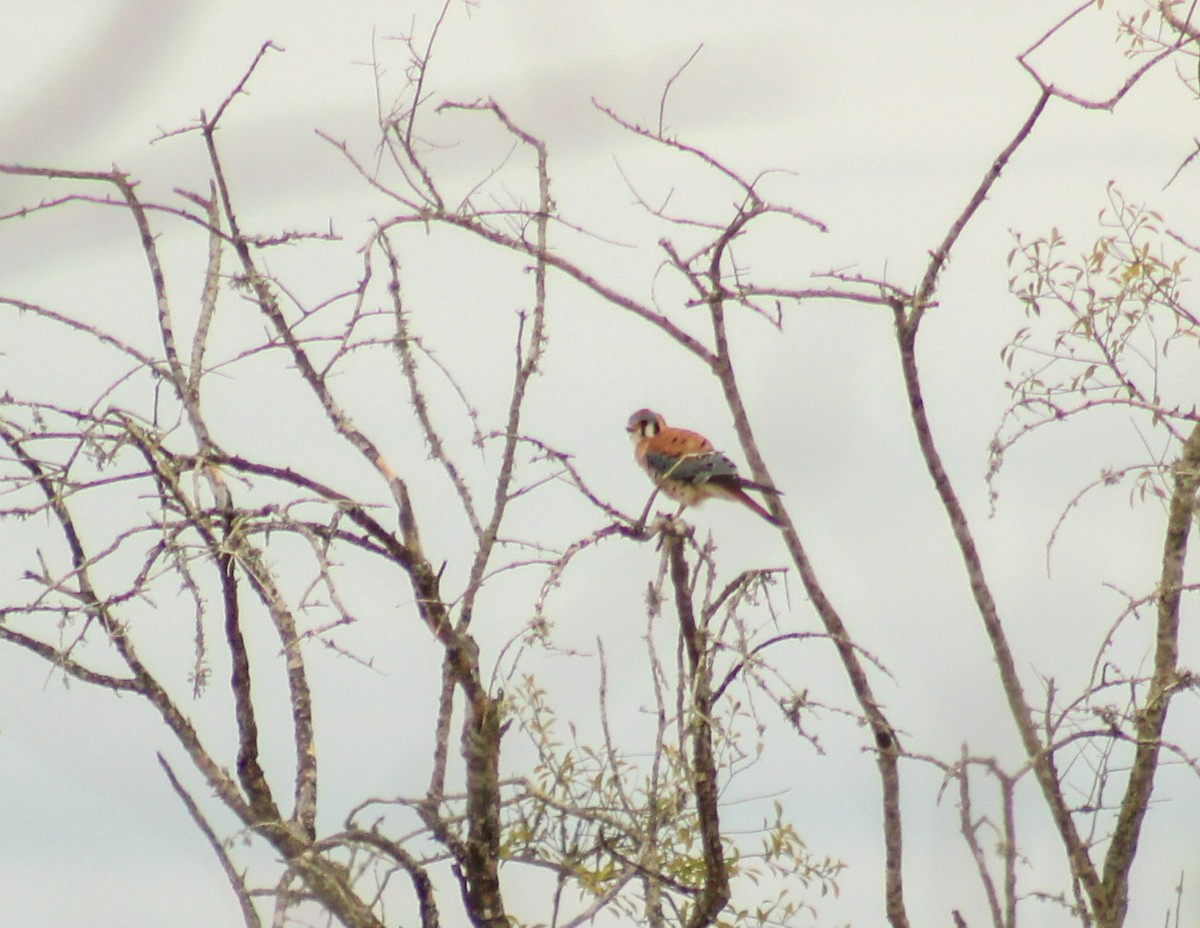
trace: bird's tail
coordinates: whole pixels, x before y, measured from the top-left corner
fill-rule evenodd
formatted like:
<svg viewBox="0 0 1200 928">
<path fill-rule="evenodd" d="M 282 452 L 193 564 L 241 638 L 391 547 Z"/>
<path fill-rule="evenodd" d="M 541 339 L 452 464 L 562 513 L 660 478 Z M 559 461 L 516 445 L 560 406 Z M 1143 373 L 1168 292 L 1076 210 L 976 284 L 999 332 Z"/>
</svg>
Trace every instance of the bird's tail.
<svg viewBox="0 0 1200 928">
<path fill-rule="evenodd" d="M 755 500 L 747 494 L 742 489 L 738 489 L 733 492 L 734 498 L 755 512 L 772 525 L 777 527 L 781 524 L 776 518 Z M 753 484 L 747 481 L 745 485 L 759 488 L 757 484 Z M 778 491 L 770 490 L 766 487 L 763 491 L 777 493 Z"/>
</svg>

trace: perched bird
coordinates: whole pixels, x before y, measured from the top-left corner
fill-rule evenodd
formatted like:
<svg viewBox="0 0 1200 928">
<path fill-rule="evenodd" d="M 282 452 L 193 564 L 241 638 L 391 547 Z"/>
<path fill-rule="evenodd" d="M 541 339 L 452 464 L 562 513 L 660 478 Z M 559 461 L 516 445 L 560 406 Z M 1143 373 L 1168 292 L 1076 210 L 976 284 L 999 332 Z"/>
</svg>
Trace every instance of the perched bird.
<svg viewBox="0 0 1200 928">
<path fill-rule="evenodd" d="M 714 449 L 710 441 L 696 432 L 668 426 L 661 415 L 649 409 L 640 409 L 629 418 L 627 428 L 635 447 L 635 459 L 667 496 L 681 503 L 680 512 L 688 505 L 696 505 L 707 499 L 717 497 L 742 503 L 773 525 L 779 525 L 778 520 L 744 491 L 748 489 L 778 496 L 780 490 L 740 477 L 732 460 Z"/>
</svg>

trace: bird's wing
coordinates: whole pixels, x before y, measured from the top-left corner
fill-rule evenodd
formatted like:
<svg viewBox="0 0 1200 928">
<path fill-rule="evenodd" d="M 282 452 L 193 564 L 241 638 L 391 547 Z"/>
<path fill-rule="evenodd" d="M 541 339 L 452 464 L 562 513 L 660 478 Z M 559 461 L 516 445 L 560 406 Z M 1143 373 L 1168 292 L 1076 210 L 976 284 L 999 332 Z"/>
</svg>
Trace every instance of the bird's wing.
<svg viewBox="0 0 1200 928">
<path fill-rule="evenodd" d="M 737 479 L 739 487 L 743 489 L 750 489 L 778 496 L 783 495 L 783 491 L 771 486 L 753 481 L 743 477 L 738 476 Z"/>
<path fill-rule="evenodd" d="M 645 457 L 646 465 L 664 479 L 671 479 L 686 483 L 701 484 L 716 478 L 732 478 L 739 480 L 736 467 L 731 460 L 718 452 L 712 451 L 680 455 L 647 450 Z"/>
</svg>

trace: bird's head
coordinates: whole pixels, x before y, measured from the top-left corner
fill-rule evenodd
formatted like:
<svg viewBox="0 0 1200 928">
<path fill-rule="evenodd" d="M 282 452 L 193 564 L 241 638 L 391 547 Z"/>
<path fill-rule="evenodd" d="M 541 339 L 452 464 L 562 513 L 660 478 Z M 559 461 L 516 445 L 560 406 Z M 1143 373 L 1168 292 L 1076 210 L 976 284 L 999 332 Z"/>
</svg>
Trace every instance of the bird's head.
<svg viewBox="0 0 1200 928">
<path fill-rule="evenodd" d="M 664 417 L 649 409 L 640 409 L 632 415 L 628 421 L 626 429 L 635 444 L 645 438 L 653 436 L 662 430 L 665 425 Z"/>
</svg>

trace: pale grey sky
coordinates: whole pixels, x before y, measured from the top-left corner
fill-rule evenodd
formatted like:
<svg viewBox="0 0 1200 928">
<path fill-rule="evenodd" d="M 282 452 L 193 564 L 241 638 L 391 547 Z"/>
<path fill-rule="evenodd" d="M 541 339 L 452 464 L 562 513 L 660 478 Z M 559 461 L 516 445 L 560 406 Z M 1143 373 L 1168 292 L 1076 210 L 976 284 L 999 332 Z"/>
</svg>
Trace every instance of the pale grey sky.
<svg viewBox="0 0 1200 928">
<path fill-rule="evenodd" d="M 747 174 L 778 167 L 769 190 L 829 225 L 830 234 L 791 230 L 755 245 L 755 269 L 800 287 L 813 273 L 843 267 L 910 285 L 994 157 L 1029 113 L 1037 91 L 1014 57 L 1076 4 L 1038 1 L 881 3 L 489 0 L 449 15 L 430 76 L 437 94 L 465 100 L 494 96 L 518 123 L 549 141 L 563 213 L 634 249 L 571 241 L 571 246 L 617 270 L 619 285 L 646 294 L 659 259 L 617 165 L 654 201 L 677 187 L 675 203 L 725 203 L 729 193 L 616 129 L 590 103 L 594 99 L 640 122 L 654 121 L 663 84 L 702 42 L 705 47 L 671 91 L 666 119 L 675 132 Z M 6 2 L 1 7 L 0 161 L 101 171 L 114 164 L 143 180 L 147 197 L 206 182 L 196 138 L 151 139 L 218 105 L 266 39 L 287 50 L 266 60 L 220 132 L 242 214 L 256 231 L 334 226 L 347 243 L 318 264 L 291 252 L 272 256 L 272 268 L 312 300 L 352 283 L 370 218 L 388 213 L 316 128 L 369 157 L 375 137 L 373 55 L 394 90 L 404 69 L 396 34 L 428 31 L 439 4 L 423 2 Z M 1039 234 L 1056 224 L 1084 247 L 1113 178 L 1131 200 L 1148 202 L 1194 241 L 1200 167 L 1161 190 L 1192 146 L 1196 108 L 1169 67 L 1148 77 L 1113 114 L 1077 111 L 1056 100 L 958 246 L 921 344 L 931 415 L 984 551 L 1031 695 L 1043 673 L 1080 685 L 1097 643 L 1123 603 L 1104 583 L 1142 594 L 1153 586 L 1162 511 L 1130 507 L 1123 488 L 1088 502 L 1063 531 L 1047 578 L 1044 545 L 1062 508 L 1100 469 L 1141 455 L 1138 433 L 1122 423 L 1045 435 L 1015 452 L 1000 480 L 1000 509 L 988 519 L 987 448 L 1007 399 L 998 350 L 1024 320 L 1007 287 L 1010 228 Z M 759 323 L 738 324 L 749 410 L 816 565 L 857 640 L 889 665 L 879 691 L 912 749 L 954 755 L 962 742 L 1016 764 L 1020 753 L 960 566 L 906 421 L 887 313 L 832 302 L 790 309 L 782 336 Z M 61 683 L 21 654 L 0 652 L 0 916 L 25 928 L 235 925 L 238 912 L 217 866 L 153 763 L 154 752 L 173 748 L 144 705 Z M 576 455 L 602 491 L 635 509 L 647 491 L 621 428 L 630 411 L 647 404 L 733 450 L 733 431 L 716 388 L 655 334 L 555 281 L 552 298 L 577 305 L 579 324 L 560 311 L 530 424 Z M 845 859 L 841 898 L 816 901 L 819 925 L 882 925 L 877 778 L 857 732 L 830 719 L 823 758 L 785 733 L 743 794 L 781 792 L 812 852 Z M 421 328 L 493 425 L 499 424 L 512 314 L 528 293 L 465 247 L 460 256 L 429 246 L 429 272 L 405 282 Z M 0 227 L 0 292 L 110 319 L 146 312 L 150 297 L 116 221 L 88 214 L 58 226 L 50 244 L 33 221 Z M 347 751 L 322 758 L 332 795 L 396 794 L 423 777 L 408 760 L 427 736 L 423 720 L 395 710 L 394 683 L 418 672 L 393 640 L 359 629 L 355 646 L 377 654 L 378 675 L 336 663 L 320 672 Z M 987 911 L 956 832 L 956 810 L 931 771 L 905 766 L 910 911 L 915 925 L 948 925 L 951 907 L 982 925 Z M 653 571 L 649 551 L 600 551 L 556 599 L 556 644 L 593 653 L 599 635 L 612 659 L 638 660 L 642 630 L 637 577 Z M 1195 778 L 1168 774 L 1147 828 L 1134 924 L 1160 924 L 1179 871 L 1188 869 L 1184 916 L 1200 913 L 1200 806 Z M 1108 3 L 1037 53 L 1051 80 L 1085 94 L 1108 95 L 1131 66 L 1115 41 L 1115 13 Z M 56 344 L 50 361 L 10 317 L 0 317 L 0 385 L 68 394 L 106 380 L 79 344 Z M 240 383 L 229 385 L 225 440 L 263 453 L 308 456 L 308 412 L 294 409 L 263 369 L 269 417 L 241 408 Z M 715 534 L 729 569 L 786 562 L 779 539 L 734 508 L 709 506 L 695 520 Z M 441 116 L 428 131 L 459 144 L 442 155 L 447 176 L 466 191 L 504 152 L 459 116 Z M 1059 887 L 1062 866 L 1040 809 L 1022 834 L 1027 888 Z M 848 703 L 843 676 L 827 652 L 812 650 L 796 674 L 829 702 Z M 567 691 L 593 664 L 549 655 L 535 672 Z M 512 626 L 479 629 L 492 652 L 519 628 L 528 587 L 512 580 Z M 379 432 L 404 412 L 371 403 L 370 383 L 344 384 Z M 45 194 L 44 186 L 0 180 L 0 214 Z M 1058 908 L 1026 902 L 1022 925 L 1069 925 Z M 565 510 L 557 540 L 565 542 L 595 527 L 590 513 Z M 794 581 L 789 621 L 802 630 L 818 624 Z M 431 527 L 426 543 L 452 550 L 462 526 Z M 14 553 L 0 536 L 0 583 L 16 582 Z M 430 466 L 396 437 L 395 457 L 418 473 Z M 597 611 L 594 592 L 624 586 L 630 594 Z M 678 301 L 679 286 L 663 280 L 658 298 Z M 377 763 L 365 766 L 354 750 L 367 743 Z M 200 278 L 179 258 L 175 280 Z M 340 478 L 342 458 L 316 462 Z M 1196 666 L 1196 633 L 1182 663 Z"/>
</svg>

